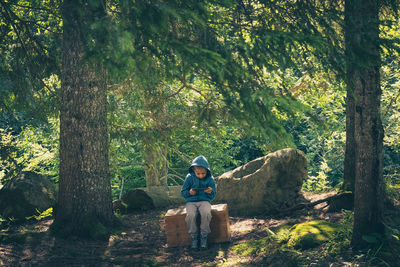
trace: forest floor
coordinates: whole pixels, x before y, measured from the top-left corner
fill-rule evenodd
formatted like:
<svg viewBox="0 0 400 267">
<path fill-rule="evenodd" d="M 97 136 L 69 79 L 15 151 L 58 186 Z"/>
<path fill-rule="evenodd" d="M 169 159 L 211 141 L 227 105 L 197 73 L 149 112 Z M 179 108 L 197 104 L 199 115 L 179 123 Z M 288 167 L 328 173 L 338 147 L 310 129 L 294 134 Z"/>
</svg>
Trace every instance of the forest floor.
<svg viewBox="0 0 400 267">
<path fill-rule="evenodd" d="M 187 247 L 180 247 L 168 248 L 167 243 L 163 216 L 169 208 L 134 213 L 122 216 L 122 230 L 110 236 L 108 240 L 103 241 L 87 240 L 72 238 L 63 239 L 52 236 L 48 231 L 53 219 L 44 219 L 37 222 L 31 222 L 20 225 L 13 225 L 0 230 L 0 265 L 5 266 L 172 266 L 400 266 L 400 258 L 390 255 L 390 262 L 379 257 L 379 249 L 366 251 L 362 253 L 354 253 L 348 245 L 342 245 L 339 252 L 332 249 L 333 244 L 320 246 L 316 248 L 307 250 L 296 250 L 284 247 L 277 242 L 262 243 L 277 227 L 287 224 L 292 224 L 310 220 L 321 219 L 333 222 L 341 222 L 345 215 L 341 213 L 326 213 L 323 208 L 326 203 L 322 203 L 309 210 L 296 211 L 285 217 L 258 216 L 254 217 L 229 217 L 232 240 L 226 243 L 210 244 L 208 250 L 202 251 L 192 251 Z M 326 197 L 334 193 L 312 194 L 305 195 L 309 200 L 315 201 Z"/>
</svg>

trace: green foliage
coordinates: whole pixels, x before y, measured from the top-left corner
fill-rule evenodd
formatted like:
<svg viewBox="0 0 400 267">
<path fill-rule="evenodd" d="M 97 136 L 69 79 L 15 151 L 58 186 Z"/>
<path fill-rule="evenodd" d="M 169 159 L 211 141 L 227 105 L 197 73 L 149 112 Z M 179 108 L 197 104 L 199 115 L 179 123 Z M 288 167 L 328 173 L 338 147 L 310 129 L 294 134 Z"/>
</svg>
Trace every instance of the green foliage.
<svg viewBox="0 0 400 267">
<path fill-rule="evenodd" d="M 310 175 L 303 184 L 302 189 L 303 190 L 307 192 L 311 192 L 318 193 L 331 191 L 332 189 L 327 178 L 327 174 L 330 170 L 330 169 L 326 161 L 327 160 L 324 160 L 321 165 L 317 175 L 315 176 Z"/>
<path fill-rule="evenodd" d="M 165 153 L 168 169 L 168 184 L 181 184 L 193 156 L 203 154 L 209 159 L 215 176 L 269 152 L 288 146 L 296 147 L 305 152 L 308 162 L 309 179 L 303 184 L 306 191 L 322 192 L 340 186 L 342 179 L 345 135 L 344 86 L 341 82 L 344 57 L 340 26 L 342 6 L 338 4 L 325 5 L 322 1 L 316 4 L 306 1 L 299 3 L 283 1 L 274 3 L 221 1 L 211 3 L 195 1 L 137 1 L 134 6 L 130 1 L 107 2 L 108 17 L 95 22 L 92 26 L 93 38 L 98 42 L 89 46 L 89 57 L 99 57 L 109 73 L 109 94 L 110 164 L 113 198 L 117 198 L 127 190 L 145 185 L 145 148 L 150 146 Z M 57 151 L 58 128 L 56 119 L 48 119 L 58 115 L 59 67 L 61 20 L 58 1 L 13 1 L 1 6 L 1 11 L 9 10 L 15 17 L 14 24 L 5 17 L 1 17 L 0 65 L 1 157 L 1 180 L 7 179 L 12 173 L 23 169 L 32 170 L 53 176 L 57 181 L 58 163 Z M 393 48 L 399 37 L 398 23 L 386 12 L 381 34 L 383 38 L 382 97 L 382 118 L 385 126 L 384 171 L 389 195 L 395 199 L 398 195 L 399 152 L 398 123 L 399 116 L 398 97 L 399 70 L 398 49 Z"/>
<path fill-rule="evenodd" d="M 96 40 L 88 45 L 89 53 L 87 60 L 99 57 L 108 73 L 109 89 L 110 168 L 113 198 L 117 198 L 128 189 L 145 186 L 145 149 L 150 147 L 155 150 L 165 152 L 169 184 L 181 184 L 192 159 L 201 154 L 208 158 L 215 176 L 271 151 L 288 146 L 296 147 L 305 152 L 308 163 L 309 178 L 304 182 L 303 190 L 315 192 L 324 192 L 340 186 L 342 180 L 345 137 L 345 87 L 341 81 L 344 69 L 343 33 L 341 29 L 343 3 L 304 1 L 137 1 L 107 1 L 108 16 L 91 25 L 93 34 L 87 36 L 89 41 Z M 52 176 L 57 180 L 58 166 L 58 124 L 57 120 L 60 83 L 59 78 L 61 18 L 59 12 L 60 1 L 3 1 L 0 10 L 1 14 L 12 14 L 14 18 L 0 17 L 0 86 L 1 183 L 20 170 L 32 170 Z M 384 151 L 384 172 L 388 196 L 397 201 L 400 197 L 400 149 L 399 126 L 400 110 L 398 41 L 400 34 L 398 19 L 390 17 L 384 10 L 382 24 L 382 118 L 385 128 Z M 264 255 L 270 250 L 285 254 L 294 265 L 301 258 L 296 250 L 272 246 L 272 239 L 283 244 L 292 239 L 290 226 L 280 228 L 276 234 L 262 240 L 256 240 L 236 246 L 235 251 L 242 255 Z M 352 215 L 345 212 L 345 221 L 324 245 L 324 253 L 337 255 L 349 247 Z M 105 237 L 107 230 L 100 222 L 87 218 L 83 223 L 89 237 Z M 375 248 L 367 255 L 371 260 L 379 256 L 383 241 L 373 234 L 363 237 Z M 392 238 L 399 239 L 398 223 L 389 227 Z M 44 213 L 33 217 L 39 219 L 50 214 Z M 66 237 L 73 229 L 65 229 Z"/>
<path fill-rule="evenodd" d="M 324 73 L 319 73 L 312 77 L 307 75 L 296 80 L 292 73 L 286 80 L 291 81 L 290 85 L 293 93 L 304 104 L 310 109 L 303 113 L 297 113 L 295 119 L 288 118 L 284 121 L 286 129 L 293 135 L 294 142 L 298 148 L 305 153 L 308 163 L 309 178 L 304 183 L 303 189 L 307 191 L 323 192 L 339 186 L 342 180 L 345 140 L 345 119 L 344 114 L 345 106 L 344 102 L 345 92 L 343 85 L 335 81 L 335 77 Z"/>
<path fill-rule="evenodd" d="M 52 80 L 53 75 L 57 73 L 57 57 L 59 50 L 59 40 L 58 36 L 61 31 L 61 20 L 59 14 L 59 2 L 55 1 L 8 1 L 1 4 L 0 9 L 0 30 L 1 34 L 0 43 L 0 84 L 2 88 L 0 95 L 0 111 L 12 114 L 12 111 L 24 112 L 29 118 L 40 119 L 46 118 L 47 113 L 56 113 L 57 105 L 57 100 L 56 96 L 59 88 Z"/>
<path fill-rule="evenodd" d="M 400 192 L 399 188 L 400 180 L 400 141 L 398 133 L 399 131 L 400 105 L 398 100 L 400 96 L 399 90 L 400 78 L 400 74 L 399 69 L 400 65 L 399 56 L 399 51 L 385 50 L 384 48 L 383 53 L 383 64 L 381 73 L 382 95 L 382 119 L 385 133 L 384 140 L 384 152 L 383 156 L 384 164 L 384 168 L 383 172 L 386 188 L 386 192 L 391 199 L 396 200 L 400 199 Z M 398 38 L 400 32 L 397 24 L 394 24 L 386 26 L 382 34 L 387 38 Z"/>
<path fill-rule="evenodd" d="M 124 185 L 123 191 L 137 187 L 144 186 L 144 166 L 149 163 L 144 160 L 145 147 L 151 146 L 154 150 L 160 149 L 166 152 L 168 172 L 168 184 L 174 185 L 182 183 L 192 159 L 201 154 L 205 155 L 212 166 L 213 174 L 217 176 L 230 169 L 262 155 L 267 151 L 264 140 L 248 134 L 244 129 L 238 129 L 223 117 L 227 115 L 224 111 L 225 106 L 219 95 L 214 92 L 208 83 L 198 78 L 193 78 L 193 87 L 199 88 L 198 90 L 184 89 L 178 85 L 166 85 L 164 92 L 155 92 L 149 93 L 141 90 L 131 90 L 129 86 L 122 87 L 110 93 L 109 100 L 111 111 L 109 115 L 111 140 L 110 145 L 110 166 L 113 179 L 113 192 L 114 198 L 120 193 L 122 181 Z M 152 109 L 144 108 L 143 98 L 147 98 L 146 102 Z M 163 104 L 165 109 L 158 111 Z"/>
<path fill-rule="evenodd" d="M 386 193 L 388 198 L 394 201 L 398 201 L 400 198 L 400 184 L 398 181 L 398 179 L 394 181 L 391 181 L 387 179 L 386 186 Z"/>
<path fill-rule="evenodd" d="M 58 122 L 52 119 L 49 123 L 35 126 L 31 125 L 24 126 L 18 134 L 10 129 L 0 129 L 0 143 L 3 149 L 1 154 L 0 161 L 2 172 L 0 176 L 1 180 L 4 182 L 21 171 L 32 171 L 52 177 L 57 181 L 58 173 Z"/>
<path fill-rule="evenodd" d="M 54 216 L 53 215 L 53 209 L 52 207 L 48 209 L 42 212 L 41 212 L 38 210 L 36 210 L 38 214 L 36 215 L 31 216 L 26 218 L 27 220 L 34 219 L 38 221 L 39 221 L 46 218 Z"/>
</svg>

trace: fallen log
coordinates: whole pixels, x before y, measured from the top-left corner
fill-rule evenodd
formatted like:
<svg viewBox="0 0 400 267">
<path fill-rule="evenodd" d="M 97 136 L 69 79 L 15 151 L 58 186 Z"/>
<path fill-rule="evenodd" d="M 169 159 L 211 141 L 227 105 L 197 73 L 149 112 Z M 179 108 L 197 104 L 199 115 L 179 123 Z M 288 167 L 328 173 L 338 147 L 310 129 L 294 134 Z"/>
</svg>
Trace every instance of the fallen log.
<svg viewBox="0 0 400 267">
<path fill-rule="evenodd" d="M 342 209 L 349 209 L 351 210 L 353 206 L 353 193 L 351 192 L 345 192 L 337 194 L 313 202 L 305 203 L 300 203 L 292 207 L 285 209 L 280 210 L 277 214 L 280 215 L 286 214 L 297 210 L 305 209 L 309 209 L 317 205 L 322 203 L 327 202 L 327 206 L 331 206 L 328 208 L 328 212 L 340 211 Z"/>
</svg>

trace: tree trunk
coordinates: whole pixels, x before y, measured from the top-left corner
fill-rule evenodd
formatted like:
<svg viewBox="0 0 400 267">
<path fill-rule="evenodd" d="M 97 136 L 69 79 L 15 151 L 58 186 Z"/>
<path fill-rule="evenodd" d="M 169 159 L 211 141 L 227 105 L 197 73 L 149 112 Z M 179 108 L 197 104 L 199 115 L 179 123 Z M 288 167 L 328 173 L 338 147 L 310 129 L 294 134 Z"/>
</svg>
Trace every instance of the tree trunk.
<svg viewBox="0 0 400 267">
<path fill-rule="evenodd" d="M 145 160 L 145 173 L 146 185 L 147 187 L 154 186 L 167 186 L 167 176 L 168 172 L 167 163 L 167 147 L 168 145 L 167 140 L 169 136 L 168 128 L 166 118 L 166 112 L 167 114 L 165 99 L 163 98 L 161 90 L 158 85 L 153 85 L 153 87 L 144 88 L 144 95 L 143 102 L 146 113 L 146 128 L 143 134 L 142 142 L 143 141 Z"/>
<path fill-rule="evenodd" d="M 108 138 L 106 116 L 106 87 L 103 70 L 100 65 L 95 62 L 89 65 L 85 53 L 90 26 L 100 15 L 104 16 L 104 11 L 100 2 L 94 7 L 91 1 L 66 0 L 63 6 L 63 54 L 62 58 L 60 132 L 60 165 L 58 206 L 56 212 L 55 225 L 68 230 L 67 234 L 84 235 L 97 235 L 91 232 L 98 223 L 105 225 L 110 224 L 113 220 L 112 204 L 108 157 Z"/>
<path fill-rule="evenodd" d="M 347 191 L 354 192 L 355 176 L 356 164 L 355 149 L 354 122 L 355 111 L 354 94 L 354 84 L 352 84 L 352 75 L 348 71 L 347 83 L 348 87 L 347 91 L 346 104 L 346 142 L 344 164 L 344 169 L 342 191 Z"/>
<path fill-rule="evenodd" d="M 352 242 L 353 247 L 359 247 L 365 245 L 362 236 L 381 231 L 382 204 L 383 200 L 382 179 L 382 161 L 383 129 L 380 117 L 380 100 L 381 96 L 380 79 L 379 28 L 379 5 L 377 0 L 346 0 L 345 6 L 346 40 L 346 47 L 348 58 L 347 69 L 350 86 L 355 87 L 348 89 L 354 91 L 355 108 L 354 119 L 355 155 L 356 166 L 355 179 L 354 212 L 354 220 Z"/>
<path fill-rule="evenodd" d="M 167 173 L 168 175 L 166 156 L 162 147 L 160 147 L 157 143 L 153 143 L 148 145 L 145 149 L 145 173 L 146 185 L 147 187 L 152 186 L 167 186 Z"/>
</svg>

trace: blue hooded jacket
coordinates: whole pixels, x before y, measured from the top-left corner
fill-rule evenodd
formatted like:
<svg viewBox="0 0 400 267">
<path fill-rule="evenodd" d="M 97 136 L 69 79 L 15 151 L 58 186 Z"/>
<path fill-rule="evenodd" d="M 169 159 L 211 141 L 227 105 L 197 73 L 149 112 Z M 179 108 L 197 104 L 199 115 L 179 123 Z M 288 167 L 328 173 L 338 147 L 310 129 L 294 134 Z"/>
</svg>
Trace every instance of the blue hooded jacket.
<svg viewBox="0 0 400 267">
<path fill-rule="evenodd" d="M 186 200 L 186 202 L 191 202 L 206 201 L 211 202 L 214 198 L 216 194 L 216 187 L 214 178 L 211 173 L 207 159 L 203 156 L 197 156 L 193 161 L 189 169 L 189 172 L 186 177 L 183 185 L 181 190 L 181 194 Z M 193 170 L 195 166 L 203 167 L 207 170 L 207 174 L 204 178 L 200 179 L 196 176 Z M 190 195 L 189 191 L 193 188 L 206 188 L 211 187 L 213 192 L 209 194 L 203 191 L 198 191 L 194 196 Z"/>
</svg>

